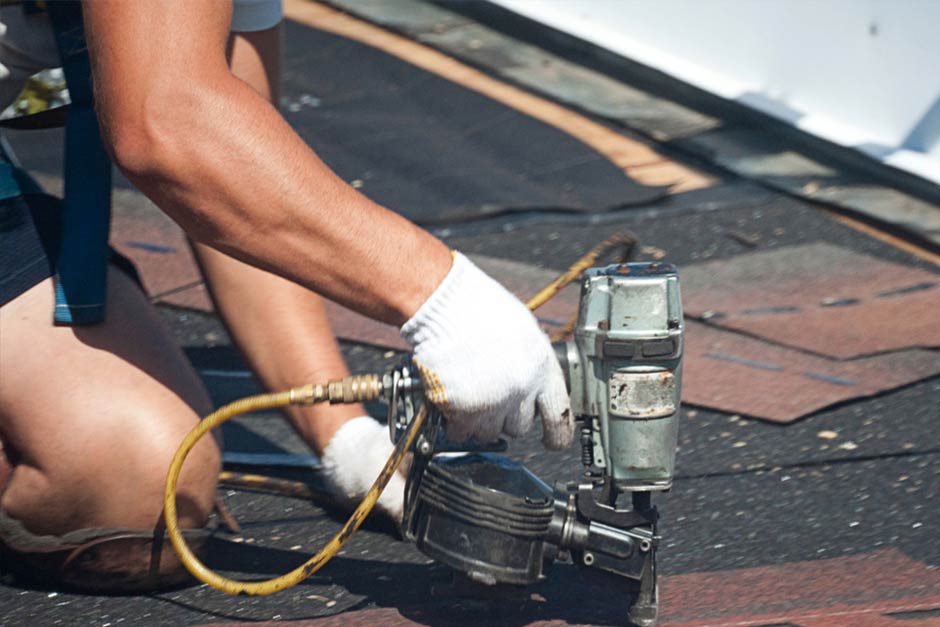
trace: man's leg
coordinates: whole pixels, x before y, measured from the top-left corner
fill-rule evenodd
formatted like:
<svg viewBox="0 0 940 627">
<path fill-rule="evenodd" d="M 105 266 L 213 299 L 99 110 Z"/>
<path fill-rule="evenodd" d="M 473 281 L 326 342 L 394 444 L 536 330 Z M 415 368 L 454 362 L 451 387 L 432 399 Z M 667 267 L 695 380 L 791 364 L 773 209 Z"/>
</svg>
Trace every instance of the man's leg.
<svg viewBox="0 0 940 627">
<path fill-rule="evenodd" d="M 0 458 L 0 480 L 7 466 L 8 480 L 0 484 L 0 510 L 34 534 L 60 535 L 80 529 L 97 527 L 151 530 L 161 521 L 164 474 L 179 443 L 210 405 L 204 389 L 185 357 L 168 336 L 140 289 L 124 274 L 111 267 L 108 279 L 107 321 L 88 327 L 57 327 L 50 321 L 54 302 L 52 280 L 48 278 L 0 308 L 0 438 L 7 465 Z M 202 527 L 211 511 L 220 462 L 218 450 L 211 437 L 196 446 L 184 468 L 178 500 L 182 526 Z"/>
<path fill-rule="evenodd" d="M 268 390 L 280 390 L 312 382 L 320 382 L 345 376 L 348 372 L 329 325 L 321 297 L 298 285 L 280 277 L 248 265 L 204 245 L 195 244 L 194 248 L 216 304 L 229 329 Z M 232 72 L 272 103 L 279 101 L 279 82 L 281 30 L 279 26 L 268 30 L 233 34 L 229 44 L 229 61 Z M 340 426 L 366 413 L 361 405 L 318 405 L 311 407 L 292 407 L 288 411 L 291 422 L 307 443 L 320 455 Z"/>
</svg>

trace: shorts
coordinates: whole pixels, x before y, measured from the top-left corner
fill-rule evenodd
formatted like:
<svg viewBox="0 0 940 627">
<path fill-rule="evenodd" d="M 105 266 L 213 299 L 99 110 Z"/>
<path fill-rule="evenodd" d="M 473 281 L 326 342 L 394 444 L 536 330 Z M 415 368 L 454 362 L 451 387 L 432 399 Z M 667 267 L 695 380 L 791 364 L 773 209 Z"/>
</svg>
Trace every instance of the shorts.
<svg viewBox="0 0 940 627">
<path fill-rule="evenodd" d="M 54 274 L 60 239 L 60 199 L 42 194 L 29 194 L 0 200 L 0 306 L 4 305 Z M 121 270 L 139 285 L 142 285 L 138 274 L 131 261 L 111 249 L 110 263 Z"/>
<path fill-rule="evenodd" d="M 233 12 L 230 30 L 234 32 L 252 32 L 266 30 L 275 26 L 283 19 L 282 0 L 233 0 Z"/>
</svg>

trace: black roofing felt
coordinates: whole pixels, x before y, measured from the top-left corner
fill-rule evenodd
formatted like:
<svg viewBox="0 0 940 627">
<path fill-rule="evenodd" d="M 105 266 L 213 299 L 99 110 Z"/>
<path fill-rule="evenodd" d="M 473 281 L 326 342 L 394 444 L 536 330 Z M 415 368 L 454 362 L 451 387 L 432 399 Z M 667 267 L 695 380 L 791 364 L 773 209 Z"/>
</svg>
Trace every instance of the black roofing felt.
<svg viewBox="0 0 940 627">
<path fill-rule="evenodd" d="M 637 184 L 596 151 L 569 135 L 473 91 L 362 44 L 288 21 L 282 107 L 287 120 L 332 168 L 368 196 L 419 223 L 430 224 L 480 218 L 513 210 L 541 209 L 581 211 L 597 211 L 648 203 L 664 195 L 664 189 Z"/>
</svg>

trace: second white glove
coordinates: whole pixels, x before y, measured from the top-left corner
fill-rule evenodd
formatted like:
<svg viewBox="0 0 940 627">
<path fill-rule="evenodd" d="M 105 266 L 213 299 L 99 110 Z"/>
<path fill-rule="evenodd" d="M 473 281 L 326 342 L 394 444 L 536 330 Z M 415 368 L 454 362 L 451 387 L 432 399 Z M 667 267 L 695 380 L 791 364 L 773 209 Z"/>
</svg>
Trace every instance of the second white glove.
<svg viewBox="0 0 940 627">
<path fill-rule="evenodd" d="M 348 421 L 336 432 L 326 447 L 321 459 L 326 480 L 342 503 L 350 509 L 358 505 L 377 478 L 394 449 L 390 440 L 388 428 L 369 416 L 363 416 Z M 395 522 L 401 522 L 403 513 L 406 469 L 404 463 L 392 477 L 377 501 L 377 508 Z"/>
<path fill-rule="evenodd" d="M 459 442 L 473 435 L 482 441 L 492 441 L 502 434 L 517 438 L 530 429 L 537 414 L 542 418 L 543 442 L 547 448 L 559 449 L 568 445 L 572 439 L 574 425 L 563 374 L 548 339 L 524 304 L 460 253 L 455 253 L 452 268 L 441 284 L 409 321 L 402 326 L 401 335 L 413 348 L 413 358 L 425 384 L 425 394 L 445 413 L 447 438 Z"/>
</svg>

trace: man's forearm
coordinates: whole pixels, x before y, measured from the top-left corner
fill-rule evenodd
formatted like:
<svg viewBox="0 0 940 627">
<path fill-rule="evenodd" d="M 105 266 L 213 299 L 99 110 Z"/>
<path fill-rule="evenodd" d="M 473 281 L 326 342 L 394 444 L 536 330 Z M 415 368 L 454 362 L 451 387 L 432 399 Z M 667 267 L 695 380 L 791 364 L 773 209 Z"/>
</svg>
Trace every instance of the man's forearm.
<svg viewBox="0 0 940 627">
<path fill-rule="evenodd" d="M 162 140 L 145 142 L 146 151 L 166 153 L 157 158 L 157 171 L 127 172 L 141 189 L 197 239 L 241 259 L 292 279 L 330 298 L 388 322 L 401 324 L 415 311 L 447 273 L 451 255 L 442 244 L 398 216 L 374 204 L 332 173 L 269 105 L 234 78 L 201 93 L 178 118 L 164 113 L 171 128 L 161 129 Z"/>
<path fill-rule="evenodd" d="M 103 130 L 117 162 L 137 186 L 197 239 L 252 264 L 277 273 L 374 318 L 399 325 L 411 316 L 446 275 L 452 260 L 445 245 L 402 218 L 373 203 L 333 174 L 267 102 L 234 76 L 214 56 L 224 53 L 224 42 L 202 42 L 190 53 L 203 59 L 198 63 L 188 63 L 171 52 L 159 61 L 185 74 L 170 81 L 128 64 L 120 55 L 121 47 L 140 45 L 104 30 L 115 18 L 114 13 L 102 18 L 100 1 L 86 4 L 96 83 Z M 134 37 L 133 23 L 124 35 Z"/>
</svg>

